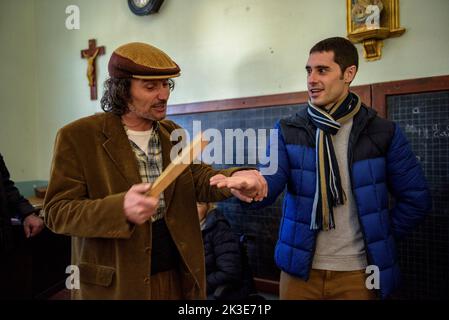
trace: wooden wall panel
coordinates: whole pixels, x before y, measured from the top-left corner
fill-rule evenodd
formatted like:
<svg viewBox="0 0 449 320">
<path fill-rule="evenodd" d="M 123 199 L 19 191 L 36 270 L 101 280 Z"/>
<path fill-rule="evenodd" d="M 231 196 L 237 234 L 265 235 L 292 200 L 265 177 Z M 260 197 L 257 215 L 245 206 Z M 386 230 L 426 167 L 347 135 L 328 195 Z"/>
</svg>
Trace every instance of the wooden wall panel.
<svg viewBox="0 0 449 320">
<path fill-rule="evenodd" d="M 371 85 L 372 91 L 372 107 L 378 112 L 380 116 L 385 118 L 387 115 L 387 111 L 386 100 L 389 95 L 394 95 L 409 94 L 425 92 L 431 92 L 449 90 L 449 76 L 435 76 L 437 77 L 432 77 L 416 79 L 395 81 L 389 82 L 379 83 Z"/>
<path fill-rule="evenodd" d="M 255 108 L 277 106 L 281 106 L 306 103 L 308 100 L 307 90 L 302 92 L 297 92 L 262 96 L 232 99 L 209 101 L 193 103 L 180 104 L 170 105 L 168 111 L 168 115 L 174 115 L 207 112 L 221 111 L 241 109 Z M 351 87 L 351 89 L 361 97 L 363 102 L 368 105 L 371 105 L 371 89 L 369 85 L 359 86 Z"/>
</svg>

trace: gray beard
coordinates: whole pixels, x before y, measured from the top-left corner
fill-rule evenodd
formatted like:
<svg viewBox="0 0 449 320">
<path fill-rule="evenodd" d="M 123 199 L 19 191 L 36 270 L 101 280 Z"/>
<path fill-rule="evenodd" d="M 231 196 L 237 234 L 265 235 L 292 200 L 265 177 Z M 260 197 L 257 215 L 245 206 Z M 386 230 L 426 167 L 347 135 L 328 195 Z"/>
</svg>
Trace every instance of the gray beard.
<svg viewBox="0 0 449 320">
<path fill-rule="evenodd" d="M 145 113 L 147 112 L 137 111 L 136 108 L 131 104 L 129 104 L 128 107 L 129 110 L 133 112 L 138 116 L 141 118 L 153 121 L 157 121 L 157 120 L 151 117 L 150 114 Z"/>
</svg>

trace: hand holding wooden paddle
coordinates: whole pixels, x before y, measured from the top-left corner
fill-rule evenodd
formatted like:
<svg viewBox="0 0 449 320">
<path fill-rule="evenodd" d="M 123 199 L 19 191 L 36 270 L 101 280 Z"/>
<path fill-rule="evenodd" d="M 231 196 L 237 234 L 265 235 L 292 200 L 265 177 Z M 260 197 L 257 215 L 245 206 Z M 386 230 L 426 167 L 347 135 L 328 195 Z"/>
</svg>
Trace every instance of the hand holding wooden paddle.
<svg viewBox="0 0 449 320">
<path fill-rule="evenodd" d="M 147 183 L 137 184 L 131 187 L 125 195 L 124 200 L 124 212 L 128 221 L 139 225 L 144 223 L 151 218 L 152 215 L 156 214 L 159 203 L 159 196 L 170 184 L 174 182 L 179 175 L 186 169 L 201 152 L 207 144 L 208 142 L 202 140 L 201 132 L 169 165 L 156 180 L 153 184 Z"/>
<path fill-rule="evenodd" d="M 145 223 L 150 217 L 156 213 L 159 203 L 159 195 L 188 167 L 201 152 L 208 143 L 207 141 L 203 141 L 201 132 L 170 164 L 156 180 L 152 185 L 148 183 L 139 184 L 132 186 L 126 194 L 124 200 L 124 210 L 127 220 L 138 225 Z M 242 170 L 234 173 L 230 178 L 220 174 L 213 176 L 210 180 L 210 185 L 220 188 L 229 187 L 232 194 L 241 200 L 247 202 L 260 201 L 267 196 L 268 189 L 266 181 L 260 173 L 256 170 Z"/>
</svg>

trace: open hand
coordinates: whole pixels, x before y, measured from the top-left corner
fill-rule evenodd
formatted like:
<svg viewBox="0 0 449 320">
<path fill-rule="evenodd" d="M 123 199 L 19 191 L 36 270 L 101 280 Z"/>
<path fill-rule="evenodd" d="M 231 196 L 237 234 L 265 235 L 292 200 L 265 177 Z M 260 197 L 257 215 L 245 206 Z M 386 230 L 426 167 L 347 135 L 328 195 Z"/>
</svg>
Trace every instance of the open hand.
<svg viewBox="0 0 449 320">
<path fill-rule="evenodd" d="M 227 177 L 221 174 L 213 176 L 210 180 L 210 185 L 215 186 L 218 188 L 229 188 L 232 194 L 236 197 L 241 200 L 249 203 L 253 201 L 261 201 L 266 197 L 268 192 L 268 188 L 267 183 L 264 177 L 256 170 L 244 170 L 235 172 L 231 177 Z"/>
</svg>

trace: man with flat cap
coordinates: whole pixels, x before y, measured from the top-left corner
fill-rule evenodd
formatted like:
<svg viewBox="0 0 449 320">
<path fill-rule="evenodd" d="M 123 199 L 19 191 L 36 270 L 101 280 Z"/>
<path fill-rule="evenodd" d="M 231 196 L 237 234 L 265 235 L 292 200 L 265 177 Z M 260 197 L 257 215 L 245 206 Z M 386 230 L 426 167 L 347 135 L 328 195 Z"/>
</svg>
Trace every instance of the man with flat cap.
<svg viewBox="0 0 449 320">
<path fill-rule="evenodd" d="M 230 169 L 217 171 L 203 164 L 192 164 L 158 197 L 144 196 L 154 181 L 170 163 L 170 151 L 174 144 L 170 139 L 170 133 L 180 127 L 171 121 L 165 119 L 168 99 L 174 84 L 172 78 L 180 76 L 180 68 L 168 55 L 159 49 L 144 43 L 129 43 L 120 47 L 113 52 L 109 62 L 109 78 L 105 83 L 105 91 L 101 101 L 102 108 L 105 112 L 77 120 L 60 129 L 56 139 L 50 180 L 44 204 L 45 220 L 48 227 L 55 232 L 72 236 L 72 263 L 79 268 L 80 288 L 72 290 L 72 299 L 205 299 L 205 277 L 203 247 L 196 208 L 196 201 L 209 202 L 219 201 L 234 195 L 244 200 L 252 198 L 260 201 L 267 193 L 266 183 L 257 171 L 252 170 Z M 232 191 L 228 189 L 220 190 L 209 185 L 209 180 L 217 174 L 243 176 L 244 183 Z"/>
</svg>

